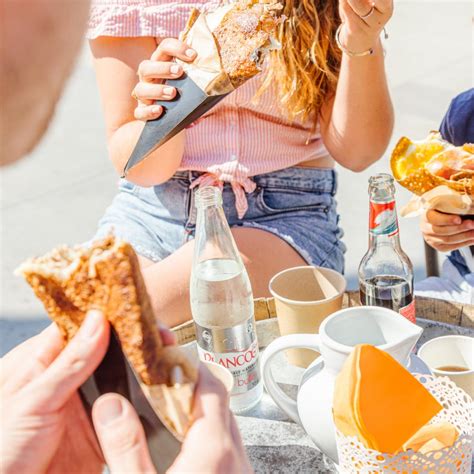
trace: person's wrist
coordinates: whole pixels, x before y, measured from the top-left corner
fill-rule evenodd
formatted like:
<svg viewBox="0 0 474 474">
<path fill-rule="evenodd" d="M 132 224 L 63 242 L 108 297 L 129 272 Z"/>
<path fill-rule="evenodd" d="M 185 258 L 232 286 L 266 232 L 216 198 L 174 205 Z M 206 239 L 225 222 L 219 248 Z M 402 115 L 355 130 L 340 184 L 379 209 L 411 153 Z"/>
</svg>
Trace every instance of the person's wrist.
<svg viewBox="0 0 474 474">
<path fill-rule="evenodd" d="M 342 45 L 345 49 L 353 52 L 360 53 L 367 51 L 371 49 L 375 51 L 380 44 L 380 40 L 379 35 L 369 35 L 364 32 L 359 30 L 355 31 L 350 29 L 345 23 L 341 29 L 339 35 L 339 39 Z"/>
</svg>

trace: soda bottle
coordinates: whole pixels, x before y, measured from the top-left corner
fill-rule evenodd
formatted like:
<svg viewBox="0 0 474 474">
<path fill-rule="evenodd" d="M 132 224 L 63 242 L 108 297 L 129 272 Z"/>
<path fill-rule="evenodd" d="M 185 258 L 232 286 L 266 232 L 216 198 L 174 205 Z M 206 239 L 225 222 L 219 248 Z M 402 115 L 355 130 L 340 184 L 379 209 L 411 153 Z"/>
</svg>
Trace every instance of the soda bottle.
<svg viewBox="0 0 474 474">
<path fill-rule="evenodd" d="M 230 408 L 235 413 L 243 412 L 256 404 L 261 398 L 263 390 L 259 368 L 259 354 L 254 315 L 253 296 L 249 278 L 232 235 L 222 207 L 222 195 L 218 187 L 203 187 L 196 192 L 197 219 L 195 244 L 190 286 L 191 309 L 195 326 L 199 355 L 202 361 L 212 361 L 220 364 L 230 370 L 234 378 L 234 386 L 230 399 Z"/>
<path fill-rule="evenodd" d="M 402 249 L 400 243 L 398 222 L 396 209 L 394 180 L 390 175 L 381 173 L 371 177 L 369 181 L 370 210 L 369 217 L 369 248 L 361 262 L 358 270 L 361 305 L 380 306 L 395 310 L 412 322 L 416 322 L 415 313 L 415 302 L 413 290 L 413 267 L 409 258 Z"/>
</svg>

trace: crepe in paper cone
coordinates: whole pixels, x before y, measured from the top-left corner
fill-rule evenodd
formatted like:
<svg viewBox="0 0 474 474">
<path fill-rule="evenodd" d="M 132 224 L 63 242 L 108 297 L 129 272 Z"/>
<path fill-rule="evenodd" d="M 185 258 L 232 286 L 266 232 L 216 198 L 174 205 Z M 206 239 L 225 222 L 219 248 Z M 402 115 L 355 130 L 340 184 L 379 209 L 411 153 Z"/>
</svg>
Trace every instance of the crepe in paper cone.
<svg viewBox="0 0 474 474">
<path fill-rule="evenodd" d="M 123 177 L 132 168 L 140 163 L 155 150 L 194 122 L 216 105 L 220 100 L 260 72 L 262 63 L 270 50 L 280 47 L 274 39 L 283 6 L 277 0 L 238 0 L 206 13 L 200 13 L 193 9 L 186 28 L 179 38 L 197 52 L 197 58 L 191 63 L 179 61 L 185 74 L 179 79 L 166 81 L 167 84 L 176 88 L 177 96 L 173 101 L 156 101 L 163 109 L 163 113 L 158 119 L 147 121 L 136 145 L 124 168 Z"/>
</svg>

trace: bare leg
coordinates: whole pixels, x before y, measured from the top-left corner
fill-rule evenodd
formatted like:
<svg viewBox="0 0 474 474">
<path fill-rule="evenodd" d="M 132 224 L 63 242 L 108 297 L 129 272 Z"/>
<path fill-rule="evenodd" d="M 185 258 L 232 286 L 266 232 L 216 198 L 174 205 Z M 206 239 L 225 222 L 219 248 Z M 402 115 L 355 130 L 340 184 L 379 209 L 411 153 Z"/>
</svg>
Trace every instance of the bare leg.
<svg viewBox="0 0 474 474">
<path fill-rule="evenodd" d="M 189 282 L 191 270 L 194 242 L 192 241 L 179 248 L 176 252 L 160 262 L 154 264 L 145 258 L 140 258 L 143 273 L 156 315 L 160 320 L 171 327 L 191 319 L 191 313 L 189 299 Z M 290 267 L 307 264 L 302 257 L 289 245 L 277 236 L 259 229 L 243 228 L 233 228 L 232 232 L 240 251 L 251 281 L 254 297 L 260 297 L 269 296 L 268 283 L 272 276 L 282 270 Z"/>
</svg>

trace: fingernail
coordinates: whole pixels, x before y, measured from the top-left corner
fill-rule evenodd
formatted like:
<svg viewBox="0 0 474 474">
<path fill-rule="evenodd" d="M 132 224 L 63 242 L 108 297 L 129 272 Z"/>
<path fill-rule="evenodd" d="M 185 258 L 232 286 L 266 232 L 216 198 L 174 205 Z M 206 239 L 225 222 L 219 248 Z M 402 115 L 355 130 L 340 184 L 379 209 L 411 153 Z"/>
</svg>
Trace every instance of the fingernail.
<svg viewBox="0 0 474 474">
<path fill-rule="evenodd" d="M 180 72 L 180 68 L 181 69 L 179 65 L 175 64 L 170 67 L 170 72 L 173 74 L 178 74 Z"/>
<path fill-rule="evenodd" d="M 90 310 L 87 314 L 84 322 L 81 327 L 81 332 L 83 336 L 89 337 L 93 337 L 97 332 L 103 320 L 103 316 L 101 312 L 97 310 Z"/>
<path fill-rule="evenodd" d="M 457 217 L 453 219 L 454 226 L 455 225 L 460 225 L 462 221 L 460 217 Z"/>
<path fill-rule="evenodd" d="M 99 400 L 98 405 L 96 408 L 97 418 L 100 424 L 104 426 L 108 425 L 119 419 L 123 412 L 123 409 L 121 400 L 115 397 L 110 397 Z"/>
<path fill-rule="evenodd" d="M 190 58 L 193 58 L 196 54 L 194 50 L 192 49 L 188 49 L 187 51 L 186 49 L 185 55 Z"/>
<path fill-rule="evenodd" d="M 156 114 L 161 113 L 162 108 L 160 107 L 162 106 L 154 106 L 154 108 L 153 106 L 151 110 L 152 112 L 152 113 Z"/>
<path fill-rule="evenodd" d="M 174 92 L 174 89 L 171 87 L 165 87 L 163 90 L 164 95 L 168 96 L 172 96 Z"/>
</svg>

